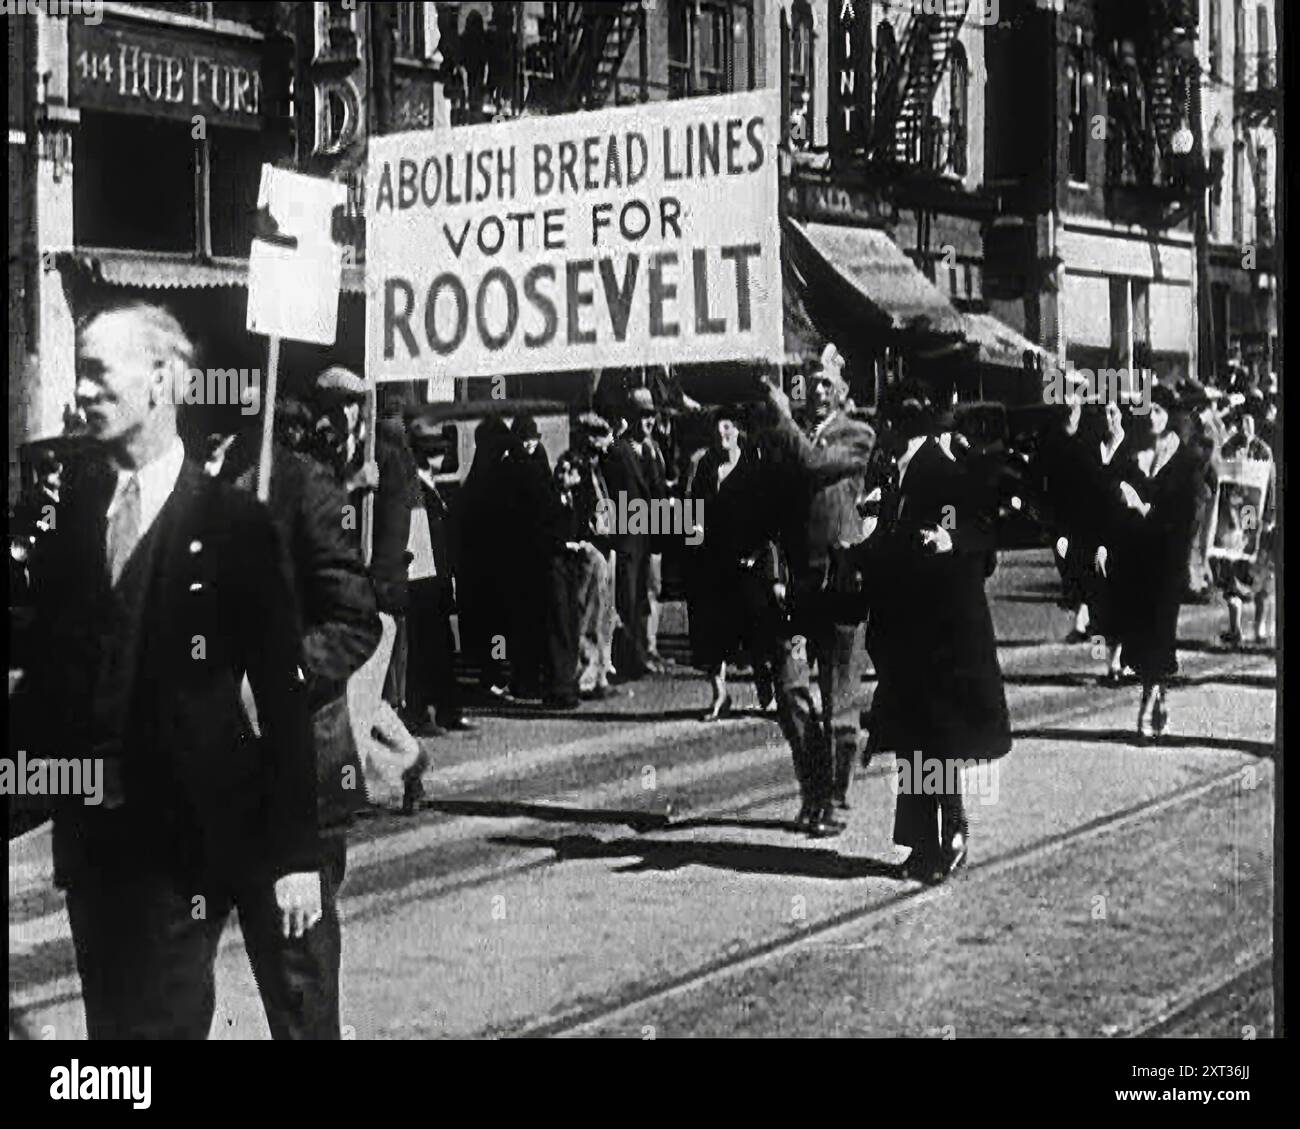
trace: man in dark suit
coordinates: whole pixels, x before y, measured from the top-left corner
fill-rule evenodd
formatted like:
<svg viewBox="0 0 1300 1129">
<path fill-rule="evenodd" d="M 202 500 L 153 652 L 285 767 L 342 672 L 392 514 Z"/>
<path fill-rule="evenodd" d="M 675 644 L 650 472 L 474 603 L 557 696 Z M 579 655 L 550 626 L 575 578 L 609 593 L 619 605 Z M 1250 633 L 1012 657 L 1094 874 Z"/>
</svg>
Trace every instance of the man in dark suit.
<svg viewBox="0 0 1300 1129">
<path fill-rule="evenodd" d="M 880 675 L 868 722 L 877 748 L 895 752 L 900 773 L 893 840 L 912 849 L 902 868 L 905 876 L 930 884 L 942 882 L 966 862 L 969 832 L 962 794 L 961 769 L 1005 756 L 1012 746 L 1010 724 L 985 585 L 989 556 L 994 549 L 993 510 L 987 484 L 954 453 L 950 421 L 935 406 L 923 384 L 908 382 L 898 388 L 893 430 L 898 439 L 897 472 L 881 500 L 879 527 L 853 554 L 863 573 L 865 594 L 872 608 L 869 647 Z"/>
<path fill-rule="evenodd" d="M 418 417 L 411 422 L 409 432 L 417 465 L 432 554 L 431 575 L 410 582 L 409 621 L 409 649 L 406 700 L 412 722 L 429 726 L 429 708 L 433 708 L 433 730 L 469 731 L 475 727 L 464 719 L 455 668 L 455 644 L 450 620 L 455 607 L 455 570 L 449 509 L 438 487 L 437 475 L 445 462 L 452 442 L 439 426 Z"/>
<path fill-rule="evenodd" d="M 846 825 L 834 810 L 837 800 L 844 807 L 858 741 L 857 697 L 861 681 L 862 635 L 854 616 L 841 614 L 836 587 L 847 583 L 842 549 L 862 539 L 863 521 L 855 509 L 876 440 L 872 428 L 842 412 L 847 390 L 836 363 L 824 364 L 812 379 L 812 399 L 824 409 L 811 437 L 801 432 L 790 416 L 789 401 L 781 389 L 768 385 L 768 398 L 775 415 L 770 428 L 760 437 L 764 476 L 773 501 L 774 537 L 784 552 L 790 572 L 791 625 L 776 673 L 777 715 L 791 747 L 802 799 L 796 825 L 816 838 L 839 834 Z M 816 659 L 822 703 L 820 716 L 814 711 L 810 688 L 810 659 Z"/>
<path fill-rule="evenodd" d="M 303 632 L 303 660 L 316 763 L 319 827 L 326 853 L 329 897 L 323 904 L 323 915 L 308 955 L 316 960 L 303 960 L 298 973 L 320 1004 L 313 1021 L 323 1026 L 299 1028 L 294 1013 L 280 1012 L 273 997 L 263 994 L 269 1022 L 276 1038 L 338 1037 L 338 994 L 341 935 L 335 900 L 346 869 L 346 835 L 353 816 L 366 802 L 363 771 L 347 703 L 347 681 L 373 653 L 382 637 L 374 593 L 357 545 L 342 525 L 347 499 L 325 466 L 301 452 L 308 430 L 301 425 L 305 408 L 288 399 L 276 411 L 276 437 L 267 504 L 277 526 Z M 250 492 L 256 491 L 257 466 L 253 464 L 237 476 L 237 485 Z M 243 462 L 255 455 L 249 444 Z"/>
<path fill-rule="evenodd" d="M 42 554 L 36 605 L 38 650 L 31 665 L 18 732 L 29 755 L 97 758 L 103 763 L 103 803 L 94 807 L 68 796 L 54 814 L 55 882 L 65 889 L 90 1038 L 205 1038 L 214 1012 L 214 967 L 221 930 L 236 906 L 248 951 L 276 1030 L 338 1036 L 338 1019 L 311 990 L 320 923 L 333 895 L 329 861 L 318 830 L 316 773 L 296 608 L 272 517 L 255 499 L 207 476 L 184 452 L 176 427 L 175 381 L 195 363 L 193 345 L 173 316 L 156 304 L 132 300 L 99 309 L 78 327 L 76 393 L 100 457 L 69 488 Z M 252 741 L 239 698 L 244 673 L 248 673 L 264 738 Z"/>
<path fill-rule="evenodd" d="M 648 531 L 632 532 L 626 529 L 615 529 L 615 603 L 619 622 L 614 641 L 614 664 L 621 679 L 638 679 L 657 666 L 651 653 L 648 629 L 651 612 L 650 581 L 652 538 Z M 631 391 L 626 409 L 626 430 L 618 437 L 604 461 L 605 479 L 617 513 L 631 513 L 642 507 L 648 515 L 654 500 L 667 497 L 661 457 L 647 432 L 652 428 L 656 410 L 649 390 L 640 388 Z"/>
</svg>

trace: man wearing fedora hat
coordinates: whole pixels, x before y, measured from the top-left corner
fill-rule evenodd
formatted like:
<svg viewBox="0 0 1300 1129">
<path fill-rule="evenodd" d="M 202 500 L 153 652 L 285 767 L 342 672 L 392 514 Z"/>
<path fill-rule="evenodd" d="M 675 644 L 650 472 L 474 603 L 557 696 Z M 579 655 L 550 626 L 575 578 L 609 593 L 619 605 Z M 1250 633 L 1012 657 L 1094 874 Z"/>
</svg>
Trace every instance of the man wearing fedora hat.
<svg viewBox="0 0 1300 1129">
<path fill-rule="evenodd" d="M 652 613 L 652 535 L 620 530 L 616 531 L 615 603 L 619 622 L 614 641 L 616 667 L 621 677 L 635 680 L 657 667 L 649 631 Z M 628 426 L 609 451 L 604 468 L 611 497 L 621 510 L 631 510 L 639 500 L 649 511 L 653 502 L 667 497 L 665 463 L 651 434 L 656 410 L 649 388 L 634 388 L 628 396 L 623 416 Z"/>
</svg>

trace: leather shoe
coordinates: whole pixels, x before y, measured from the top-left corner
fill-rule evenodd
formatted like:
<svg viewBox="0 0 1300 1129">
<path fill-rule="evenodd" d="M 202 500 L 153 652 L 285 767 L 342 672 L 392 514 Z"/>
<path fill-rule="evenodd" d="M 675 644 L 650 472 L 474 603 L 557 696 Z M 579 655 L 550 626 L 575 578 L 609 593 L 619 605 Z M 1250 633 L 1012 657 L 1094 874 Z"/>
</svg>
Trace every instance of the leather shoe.
<svg viewBox="0 0 1300 1129">
<path fill-rule="evenodd" d="M 834 804 L 824 804 L 815 809 L 815 814 L 808 827 L 808 835 L 813 838 L 827 838 L 839 835 L 846 829 L 847 824 L 835 814 Z"/>
<path fill-rule="evenodd" d="M 438 721 L 439 726 L 443 729 L 450 732 L 470 732 L 478 730 L 478 725 L 462 717 L 457 717 L 452 719 Z"/>
<path fill-rule="evenodd" d="M 805 798 L 794 821 L 796 830 L 802 832 L 808 832 L 813 822 L 817 812 L 817 805 Z"/>
</svg>

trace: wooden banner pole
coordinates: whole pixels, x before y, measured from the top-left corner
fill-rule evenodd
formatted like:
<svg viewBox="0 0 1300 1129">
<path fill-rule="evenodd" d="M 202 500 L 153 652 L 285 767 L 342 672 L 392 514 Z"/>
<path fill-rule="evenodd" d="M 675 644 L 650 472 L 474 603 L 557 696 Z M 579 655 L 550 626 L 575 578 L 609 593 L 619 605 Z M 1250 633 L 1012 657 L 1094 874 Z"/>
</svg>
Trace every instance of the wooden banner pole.
<svg viewBox="0 0 1300 1129">
<path fill-rule="evenodd" d="M 365 426 L 364 455 L 364 463 L 374 462 L 376 456 L 377 406 L 377 387 L 374 381 L 370 380 L 367 385 L 367 389 L 364 413 Z M 365 492 L 362 502 L 362 536 L 363 558 L 366 565 L 370 565 L 373 551 L 375 488 Z"/>
<path fill-rule="evenodd" d="M 268 501 L 271 481 L 274 433 L 274 418 L 276 405 L 278 372 L 281 340 L 279 336 L 271 335 L 268 340 L 268 357 L 267 376 L 263 406 L 262 434 L 257 479 L 257 498 L 264 503 Z"/>
</svg>

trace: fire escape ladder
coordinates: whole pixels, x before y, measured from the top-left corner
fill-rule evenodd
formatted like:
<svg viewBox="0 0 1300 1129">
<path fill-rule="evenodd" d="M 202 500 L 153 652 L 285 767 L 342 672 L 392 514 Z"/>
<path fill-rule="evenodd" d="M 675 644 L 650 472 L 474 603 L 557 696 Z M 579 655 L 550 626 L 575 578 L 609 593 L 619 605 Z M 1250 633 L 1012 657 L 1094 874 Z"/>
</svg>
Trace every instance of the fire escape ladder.
<svg viewBox="0 0 1300 1129">
<path fill-rule="evenodd" d="M 905 28 L 903 47 L 884 82 L 877 112 L 872 152 L 876 159 L 899 164 L 915 164 L 922 158 L 921 147 L 937 88 L 951 56 L 952 49 L 969 9 L 969 0 L 950 0 L 939 13 L 917 13 Z"/>
<path fill-rule="evenodd" d="M 620 3 L 577 3 L 565 5 L 565 20 L 560 30 L 565 46 L 561 105 L 563 109 L 598 108 L 608 99 L 627 52 L 637 33 L 640 5 L 639 0 L 626 0 Z"/>
<path fill-rule="evenodd" d="M 616 13 L 612 17 L 612 24 L 605 37 L 586 96 L 586 105 L 590 108 L 597 108 L 607 103 L 627 53 L 637 34 L 641 7 L 640 0 L 629 0 L 618 5 Z"/>
</svg>

